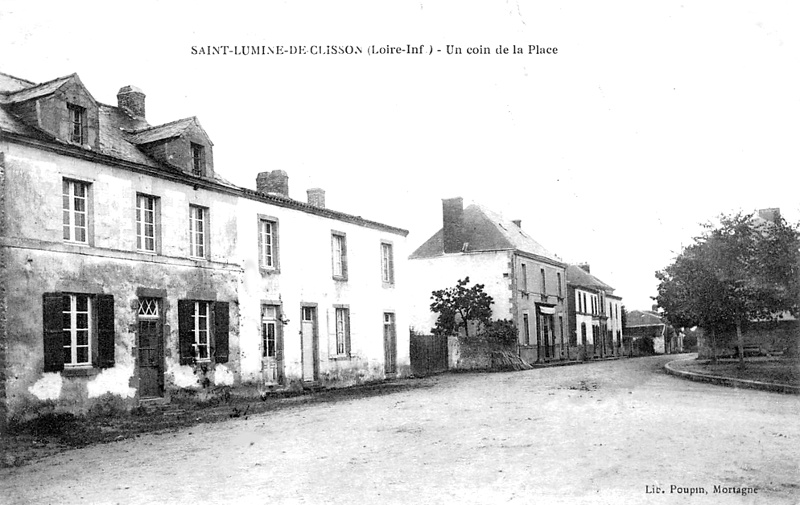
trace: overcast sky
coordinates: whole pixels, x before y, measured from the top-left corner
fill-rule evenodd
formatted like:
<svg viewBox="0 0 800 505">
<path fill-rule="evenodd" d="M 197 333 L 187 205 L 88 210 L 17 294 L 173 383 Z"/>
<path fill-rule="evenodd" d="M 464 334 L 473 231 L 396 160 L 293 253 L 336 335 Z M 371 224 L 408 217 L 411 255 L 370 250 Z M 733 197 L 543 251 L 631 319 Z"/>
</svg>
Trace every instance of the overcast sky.
<svg viewBox="0 0 800 505">
<path fill-rule="evenodd" d="M 40 82 L 76 72 L 97 101 L 115 105 L 118 88 L 133 84 L 147 93 L 147 118 L 151 125 L 196 115 L 214 143 L 215 168 L 219 175 L 238 185 L 254 188 L 257 172 L 282 168 L 289 174 L 290 196 L 303 201 L 310 186 L 326 189 L 328 207 L 408 229 L 410 252 L 441 227 L 441 199 L 457 196 L 483 204 L 510 219 L 521 219 L 524 230 L 567 262 L 589 262 L 595 275 L 615 287 L 629 309 L 649 308 L 657 284 L 654 277 L 699 230 L 698 224 L 723 213 L 777 206 L 790 221 L 800 221 L 800 9 L 795 2 L 589 2 L 348 2 L 154 2 L 31 2 L 0 0 L 0 72 Z M 432 55 L 362 55 L 193 56 L 191 46 L 310 45 L 399 46 L 423 44 Z M 528 44 L 558 48 L 558 55 L 528 55 Z M 526 55 L 497 55 L 497 46 L 525 46 Z M 467 55 L 466 48 L 489 47 L 493 54 Z M 464 55 L 446 55 L 447 43 L 462 48 Z"/>
</svg>

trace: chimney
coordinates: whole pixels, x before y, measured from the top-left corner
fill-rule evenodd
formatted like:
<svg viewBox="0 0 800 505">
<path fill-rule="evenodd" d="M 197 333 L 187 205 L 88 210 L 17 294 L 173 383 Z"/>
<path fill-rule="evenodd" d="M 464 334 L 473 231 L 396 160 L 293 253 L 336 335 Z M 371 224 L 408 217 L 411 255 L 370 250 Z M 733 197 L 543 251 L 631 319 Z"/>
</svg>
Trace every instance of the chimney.
<svg viewBox="0 0 800 505">
<path fill-rule="evenodd" d="M 518 220 L 512 220 L 512 221 L 517 227 L 521 229 L 521 220 L 517 219 Z"/>
<path fill-rule="evenodd" d="M 459 197 L 448 199 L 443 199 L 443 244 L 445 253 L 457 253 L 462 251 L 463 243 L 463 199 Z"/>
<path fill-rule="evenodd" d="M 324 189 L 318 188 L 312 188 L 307 190 L 308 204 L 320 208 L 325 208 L 325 193 Z"/>
<path fill-rule="evenodd" d="M 135 118 L 140 119 L 145 119 L 145 95 L 140 89 L 133 86 L 125 86 L 119 90 L 117 95 L 118 103 L 118 107 L 122 109 Z"/>
<path fill-rule="evenodd" d="M 266 194 L 268 193 L 281 195 L 288 198 L 288 176 L 284 170 L 276 170 L 275 171 L 258 173 L 256 183 L 257 192 Z"/>
<path fill-rule="evenodd" d="M 578 264 L 579 267 L 588 273 L 592 273 L 590 271 L 590 265 L 587 263 L 581 263 L 583 264 Z"/>
<path fill-rule="evenodd" d="M 758 216 L 763 219 L 769 222 L 774 223 L 780 218 L 780 212 L 779 208 L 769 208 L 763 209 L 758 210 Z"/>
</svg>

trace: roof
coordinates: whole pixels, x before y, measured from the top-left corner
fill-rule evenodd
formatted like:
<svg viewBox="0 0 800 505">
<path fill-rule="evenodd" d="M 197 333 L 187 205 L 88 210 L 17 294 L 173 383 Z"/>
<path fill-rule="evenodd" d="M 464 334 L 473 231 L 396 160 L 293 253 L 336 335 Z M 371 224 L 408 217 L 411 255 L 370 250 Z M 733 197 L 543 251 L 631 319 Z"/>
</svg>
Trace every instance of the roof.
<svg viewBox="0 0 800 505">
<path fill-rule="evenodd" d="M 49 95 L 53 93 L 63 85 L 69 81 L 77 77 L 76 73 L 62 77 L 43 83 L 31 86 L 15 91 L 7 93 L 3 103 L 17 103 L 40 97 Z"/>
<path fill-rule="evenodd" d="M 566 269 L 566 276 L 568 284 L 585 288 L 609 291 L 613 291 L 613 288 L 593 275 L 587 272 L 582 268 L 576 265 L 568 265 Z"/>
<path fill-rule="evenodd" d="M 471 204 L 464 209 L 463 216 L 463 242 L 468 244 L 463 252 L 468 253 L 484 252 L 502 250 L 512 250 L 538 256 L 561 264 L 561 258 L 546 249 L 514 223 L 504 219 L 498 214 L 477 204 Z M 429 258 L 444 255 L 443 229 L 440 229 L 416 250 L 411 254 L 410 259 Z"/>
<path fill-rule="evenodd" d="M 150 126 L 131 132 L 130 141 L 136 144 L 145 144 L 161 140 L 177 137 L 184 133 L 190 127 L 194 125 L 202 130 L 199 122 L 196 117 L 190 117 L 155 126 Z"/>
<path fill-rule="evenodd" d="M 626 327 L 649 326 L 657 326 L 666 324 L 664 320 L 656 313 L 651 311 L 646 311 L 634 310 L 629 312 L 628 312 L 626 320 Z"/>
<path fill-rule="evenodd" d="M 213 180 L 201 180 L 182 173 L 179 169 L 162 164 L 145 154 L 138 145 L 178 136 L 193 125 L 205 133 L 196 117 L 185 118 L 160 125 L 152 126 L 142 119 L 133 117 L 121 108 L 97 102 L 99 118 L 99 149 L 89 152 L 80 147 L 67 145 L 55 139 L 53 135 L 22 121 L 3 106 L 51 94 L 71 79 L 80 80 L 76 74 L 58 78 L 44 83 L 38 84 L 6 74 L 0 73 L 0 133 L 5 132 L 17 135 L 21 138 L 43 142 L 37 144 L 64 154 L 79 157 L 87 157 L 103 162 L 117 161 L 128 162 L 151 169 L 149 173 L 162 174 L 167 178 L 181 177 L 185 182 L 196 184 L 274 205 L 345 222 L 407 236 L 407 230 L 369 220 L 330 209 L 317 207 L 290 198 L 277 195 L 267 195 L 234 185 L 215 174 Z M 97 158 L 98 154 L 109 158 Z"/>
</svg>

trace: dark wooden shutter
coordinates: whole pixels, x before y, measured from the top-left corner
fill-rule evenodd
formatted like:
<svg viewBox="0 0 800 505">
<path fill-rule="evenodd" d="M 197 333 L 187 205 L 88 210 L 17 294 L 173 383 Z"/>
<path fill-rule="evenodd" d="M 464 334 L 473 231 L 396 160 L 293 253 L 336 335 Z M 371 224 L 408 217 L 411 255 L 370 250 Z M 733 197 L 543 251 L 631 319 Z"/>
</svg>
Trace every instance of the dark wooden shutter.
<svg viewBox="0 0 800 505">
<path fill-rule="evenodd" d="M 44 372 L 55 372 L 63 370 L 64 366 L 63 327 L 63 309 L 62 305 L 63 295 L 60 293 L 43 293 L 43 327 L 44 349 Z"/>
<path fill-rule="evenodd" d="M 229 356 L 229 302 L 216 302 L 214 306 L 214 358 L 216 363 L 224 363 L 228 362 Z"/>
<path fill-rule="evenodd" d="M 395 282 L 394 271 L 393 248 L 393 245 L 389 245 L 388 265 L 389 273 L 389 283 L 393 286 Z"/>
<path fill-rule="evenodd" d="M 97 357 L 96 366 L 103 368 L 113 367 L 115 362 L 115 329 L 114 298 L 112 295 L 102 294 L 96 296 L 97 324 L 98 329 L 97 352 Z"/>
<path fill-rule="evenodd" d="M 284 348 L 284 341 L 283 332 L 284 326 L 283 321 L 284 319 L 282 310 L 282 306 L 277 306 L 277 312 L 278 318 L 276 340 L 276 358 L 278 370 L 277 378 L 279 383 L 283 384 L 284 376 L 284 368 L 283 364 Z"/>
<path fill-rule="evenodd" d="M 179 337 L 179 343 L 180 365 L 191 365 L 194 361 L 194 352 L 192 331 L 193 325 L 192 316 L 195 302 L 191 300 L 178 300 L 178 315 Z"/>
<path fill-rule="evenodd" d="M 347 245 L 346 236 L 342 235 L 342 276 L 346 279 L 348 278 L 347 251 Z"/>
<path fill-rule="evenodd" d="M 345 352 L 348 357 L 350 356 L 351 345 L 350 340 L 351 327 L 350 324 L 350 309 L 344 309 L 345 315 L 345 322 L 346 326 L 345 333 Z"/>
</svg>

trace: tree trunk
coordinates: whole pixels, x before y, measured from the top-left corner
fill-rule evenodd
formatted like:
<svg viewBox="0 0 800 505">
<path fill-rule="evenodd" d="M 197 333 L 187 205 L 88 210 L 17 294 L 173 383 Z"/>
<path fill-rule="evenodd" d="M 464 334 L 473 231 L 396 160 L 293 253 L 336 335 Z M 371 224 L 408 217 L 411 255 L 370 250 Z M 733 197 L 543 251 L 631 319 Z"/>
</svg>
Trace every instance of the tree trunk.
<svg viewBox="0 0 800 505">
<path fill-rule="evenodd" d="M 741 326 L 741 321 L 738 317 L 736 320 L 736 329 L 738 345 L 739 357 L 739 369 L 745 369 L 744 354 L 744 343 L 742 331 Z"/>
</svg>

